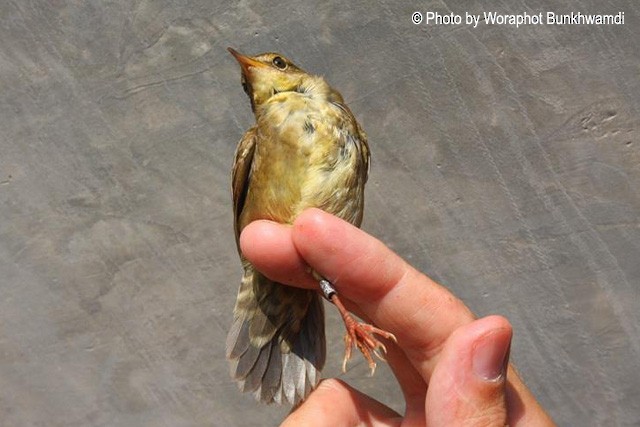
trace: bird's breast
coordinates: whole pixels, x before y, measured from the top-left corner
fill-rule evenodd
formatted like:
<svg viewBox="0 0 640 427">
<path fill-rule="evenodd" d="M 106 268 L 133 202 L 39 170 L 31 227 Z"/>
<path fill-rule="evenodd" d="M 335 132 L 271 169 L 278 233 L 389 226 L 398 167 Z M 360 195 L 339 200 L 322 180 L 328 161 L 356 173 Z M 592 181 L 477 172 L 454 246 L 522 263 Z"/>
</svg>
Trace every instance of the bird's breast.
<svg viewBox="0 0 640 427">
<path fill-rule="evenodd" d="M 290 224 L 303 209 L 310 207 L 319 207 L 343 217 L 346 203 L 360 204 L 363 182 L 359 189 L 356 182 L 358 155 L 354 142 L 357 138 L 357 130 L 352 118 L 343 110 L 328 102 L 309 99 L 300 94 L 283 94 L 274 97 L 258 119 L 257 140 L 246 203 L 242 220 L 245 225 L 256 219 L 269 219 Z"/>
</svg>

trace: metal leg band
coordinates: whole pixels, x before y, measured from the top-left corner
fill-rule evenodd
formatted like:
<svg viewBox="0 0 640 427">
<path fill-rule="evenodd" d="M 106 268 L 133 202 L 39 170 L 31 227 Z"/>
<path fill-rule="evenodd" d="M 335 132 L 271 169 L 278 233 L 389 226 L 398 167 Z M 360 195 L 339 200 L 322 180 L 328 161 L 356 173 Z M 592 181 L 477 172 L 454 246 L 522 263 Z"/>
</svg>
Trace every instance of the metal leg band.
<svg viewBox="0 0 640 427">
<path fill-rule="evenodd" d="M 320 287 L 323 293 L 325 298 L 330 301 L 332 296 L 337 293 L 337 292 L 333 286 L 329 281 L 325 279 L 321 279 L 319 282 Z"/>
</svg>

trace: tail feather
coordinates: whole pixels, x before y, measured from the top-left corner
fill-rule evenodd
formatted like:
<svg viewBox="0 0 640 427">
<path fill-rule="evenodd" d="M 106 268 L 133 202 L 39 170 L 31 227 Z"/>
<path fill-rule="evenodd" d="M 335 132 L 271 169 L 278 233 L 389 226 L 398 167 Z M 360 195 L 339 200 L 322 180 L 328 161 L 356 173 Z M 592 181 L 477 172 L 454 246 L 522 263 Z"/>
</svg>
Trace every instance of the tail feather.
<svg viewBox="0 0 640 427">
<path fill-rule="evenodd" d="M 257 400 L 265 402 L 273 402 L 276 394 L 280 388 L 282 372 L 282 357 L 277 340 L 273 340 L 271 344 L 271 351 L 269 361 L 263 376 L 262 377 L 262 381 L 258 389 L 259 395 L 256 395 Z"/>
<path fill-rule="evenodd" d="M 248 350 L 250 342 L 249 341 L 249 323 L 242 320 L 244 319 L 235 319 L 228 334 L 226 344 L 226 356 L 228 359 L 235 360 L 237 359 Z"/>
<path fill-rule="evenodd" d="M 251 363 L 251 359 L 242 357 L 240 358 L 240 362 L 236 371 L 236 379 L 243 379 L 242 388 L 243 391 L 252 391 L 257 389 L 261 385 L 262 379 L 267 367 L 272 349 L 272 344 L 268 344 L 258 350 L 259 354 L 254 363 Z M 256 348 L 255 346 L 250 349 Z M 240 368 L 242 365 L 242 371 Z"/>
<path fill-rule="evenodd" d="M 303 400 L 317 384 L 320 378 L 320 373 L 325 361 L 324 315 L 322 302 L 318 294 L 312 291 L 288 287 L 271 281 L 248 266 L 242 281 L 234 314 L 234 320 L 227 338 L 226 353 L 231 362 L 231 376 L 238 381 L 242 392 L 253 392 L 258 400 L 267 403 L 275 402 L 296 404 Z"/>
<path fill-rule="evenodd" d="M 296 390 L 298 390 L 298 385 L 301 376 L 304 381 L 304 379 L 301 360 L 292 353 L 287 353 L 285 359 L 282 374 L 282 379 L 281 381 L 283 389 L 283 394 L 288 402 L 297 403 L 298 399 L 296 395 Z"/>
</svg>

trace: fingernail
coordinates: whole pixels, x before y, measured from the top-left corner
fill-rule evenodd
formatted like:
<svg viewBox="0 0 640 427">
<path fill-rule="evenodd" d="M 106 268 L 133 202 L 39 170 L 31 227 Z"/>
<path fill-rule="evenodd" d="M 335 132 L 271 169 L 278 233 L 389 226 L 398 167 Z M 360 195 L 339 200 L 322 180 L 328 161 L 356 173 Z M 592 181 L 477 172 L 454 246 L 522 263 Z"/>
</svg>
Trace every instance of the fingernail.
<svg viewBox="0 0 640 427">
<path fill-rule="evenodd" d="M 474 372 L 477 376 L 486 381 L 498 381 L 503 379 L 506 373 L 508 363 L 511 339 L 511 335 L 510 331 L 500 329 L 485 335 L 477 341 L 473 349 L 472 363 Z"/>
</svg>

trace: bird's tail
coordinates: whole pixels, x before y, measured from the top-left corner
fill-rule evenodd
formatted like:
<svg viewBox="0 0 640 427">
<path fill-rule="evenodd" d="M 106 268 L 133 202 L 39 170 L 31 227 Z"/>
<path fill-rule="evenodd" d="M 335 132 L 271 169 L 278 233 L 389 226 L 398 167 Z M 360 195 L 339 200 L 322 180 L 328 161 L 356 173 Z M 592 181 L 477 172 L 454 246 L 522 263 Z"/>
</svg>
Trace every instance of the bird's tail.
<svg viewBox="0 0 640 427">
<path fill-rule="evenodd" d="M 270 280 L 255 270 L 252 265 L 246 264 L 234 312 L 234 320 L 228 335 L 226 345 L 226 354 L 231 363 L 231 377 L 238 381 L 240 389 L 244 392 L 254 392 L 256 399 L 262 402 L 288 403 L 295 405 L 302 401 L 317 384 L 320 379 L 320 372 L 324 365 L 326 354 L 323 305 L 319 294 L 313 291 L 286 286 Z"/>
</svg>

